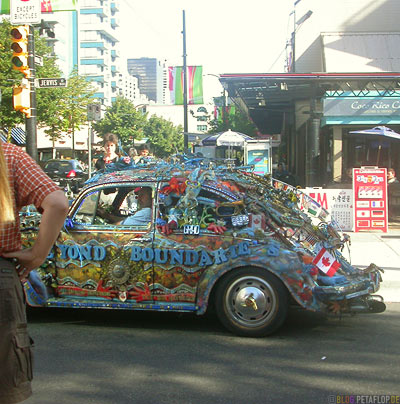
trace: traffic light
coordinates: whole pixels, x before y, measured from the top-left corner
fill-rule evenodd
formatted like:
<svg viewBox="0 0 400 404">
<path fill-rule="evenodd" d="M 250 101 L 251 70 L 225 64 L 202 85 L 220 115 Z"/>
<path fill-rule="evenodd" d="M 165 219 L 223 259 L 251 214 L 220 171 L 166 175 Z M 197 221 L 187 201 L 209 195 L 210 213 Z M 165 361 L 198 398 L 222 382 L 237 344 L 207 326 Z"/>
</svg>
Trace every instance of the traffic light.
<svg viewBox="0 0 400 404">
<path fill-rule="evenodd" d="M 30 77 L 30 71 L 28 61 L 28 45 L 29 25 L 23 25 L 12 28 L 10 33 L 12 42 L 11 47 L 13 53 L 12 60 L 11 58 L 13 69 L 21 71 L 25 75 L 26 79 Z"/>
<path fill-rule="evenodd" d="M 31 114 L 30 91 L 30 86 L 29 81 L 23 78 L 21 86 L 13 86 L 13 105 L 14 109 L 21 112 L 25 114 L 27 118 L 31 118 Z"/>
</svg>

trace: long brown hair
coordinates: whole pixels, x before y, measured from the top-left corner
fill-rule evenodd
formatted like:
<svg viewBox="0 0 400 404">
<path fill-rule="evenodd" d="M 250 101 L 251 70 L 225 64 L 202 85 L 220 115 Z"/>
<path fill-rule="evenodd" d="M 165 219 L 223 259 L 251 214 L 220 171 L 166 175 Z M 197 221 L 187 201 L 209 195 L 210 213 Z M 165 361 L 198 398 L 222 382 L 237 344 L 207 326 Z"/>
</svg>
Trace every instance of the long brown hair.
<svg viewBox="0 0 400 404">
<path fill-rule="evenodd" d="M 15 219 L 12 196 L 9 183 L 7 166 L 2 146 L 0 141 L 0 225 L 9 222 L 13 222 Z"/>
</svg>

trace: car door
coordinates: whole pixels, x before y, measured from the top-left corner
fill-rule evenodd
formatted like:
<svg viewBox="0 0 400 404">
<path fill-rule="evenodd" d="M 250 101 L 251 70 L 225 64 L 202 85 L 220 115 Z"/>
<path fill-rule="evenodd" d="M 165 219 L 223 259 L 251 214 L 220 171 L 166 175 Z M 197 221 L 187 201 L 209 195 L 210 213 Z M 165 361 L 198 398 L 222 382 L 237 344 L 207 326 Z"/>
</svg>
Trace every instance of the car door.
<svg viewBox="0 0 400 404">
<path fill-rule="evenodd" d="M 105 184 L 88 188 L 80 194 L 74 203 L 67 219 L 66 230 L 58 240 L 55 258 L 56 265 L 57 295 L 62 298 L 77 298 L 85 301 L 102 302 L 120 302 L 133 305 L 151 301 L 151 295 L 149 291 L 149 285 L 152 281 L 152 262 L 148 260 L 138 261 L 134 259 L 134 252 L 138 249 L 151 249 L 152 245 L 154 228 L 152 219 L 147 224 L 131 225 L 124 225 L 121 221 L 130 215 L 134 214 L 137 209 L 134 194 L 136 188 L 145 185 L 154 193 L 154 185 L 134 182 L 120 184 Z M 101 214 L 105 211 L 109 212 L 106 218 Z M 114 221 L 109 218 L 116 217 Z"/>
</svg>

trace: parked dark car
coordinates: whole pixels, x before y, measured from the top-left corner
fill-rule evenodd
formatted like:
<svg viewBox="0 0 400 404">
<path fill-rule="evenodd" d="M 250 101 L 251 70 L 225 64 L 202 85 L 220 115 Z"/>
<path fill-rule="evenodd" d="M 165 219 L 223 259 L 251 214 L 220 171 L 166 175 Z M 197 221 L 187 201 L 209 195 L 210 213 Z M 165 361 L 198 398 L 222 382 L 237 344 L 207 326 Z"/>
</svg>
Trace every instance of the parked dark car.
<svg viewBox="0 0 400 404">
<path fill-rule="evenodd" d="M 70 188 L 73 192 L 78 192 L 88 178 L 88 172 L 84 170 L 84 169 L 79 161 L 74 159 L 53 159 L 47 161 L 44 165 L 43 169 L 53 180 L 61 186 L 67 186 L 68 183 Z"/>
</svg>

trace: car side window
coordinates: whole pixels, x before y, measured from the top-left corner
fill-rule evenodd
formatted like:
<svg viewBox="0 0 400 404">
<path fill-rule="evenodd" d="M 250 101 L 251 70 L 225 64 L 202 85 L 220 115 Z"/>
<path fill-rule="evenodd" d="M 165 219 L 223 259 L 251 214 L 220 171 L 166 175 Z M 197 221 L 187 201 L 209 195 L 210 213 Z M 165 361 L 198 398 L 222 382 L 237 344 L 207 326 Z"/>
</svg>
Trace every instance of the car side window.
<svg viewBox="0 0 400 404">
<path fill-rule="evenodd" d="M 96 212 L 99 196 L 100 195 L 99 191 L 96 191 L 87 193 L 77 209 L 73 217 L 73 221 L 79 224 L 93 224 Z"/>
<path fill-rule="evenodd" d="M 77 209 L 73 220 L 77 223 L 85 225 L 95 225 L 97 226 L 106 225 L 138 227 L 150 227 L 152 215 L 152 211 L 153 191 L 151 187 L 142 187 L 129 184 L 129 186 L 112 187 L 108 186 L 92 192 L 88 192 Z"/>
<path fill-rule="evenodd" d="M 177 231 L 184 231 L 184 225 L 199 226 L 199 231 L 207 230 L 210 225 L 214 224 L 219 226 L 232 227 L 232 222 L 231 217 L 240 214 L 244 208 L 243 204 L 233 203 L 223 196 L 217 193 L 212 192 L 208 189 L 200 187 L 196 190 L 183 188 L 176 185 L 171 190 L 171 184 L 165 183 L 160 186 L 158 202 L 159 210 L 157 221 L 160 225 L 158 230 L 163 231 L 162 226 L 167 224 Z"/>
</svg>

